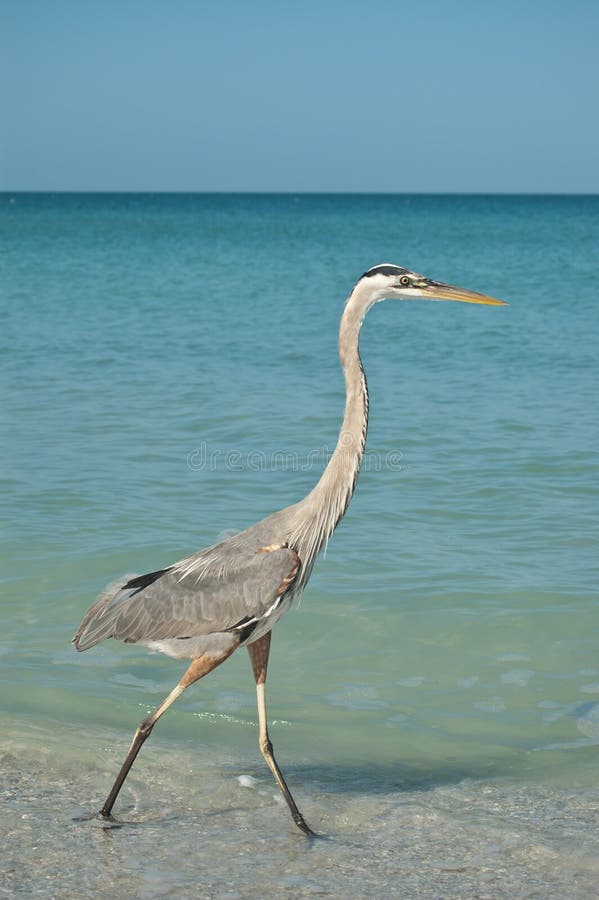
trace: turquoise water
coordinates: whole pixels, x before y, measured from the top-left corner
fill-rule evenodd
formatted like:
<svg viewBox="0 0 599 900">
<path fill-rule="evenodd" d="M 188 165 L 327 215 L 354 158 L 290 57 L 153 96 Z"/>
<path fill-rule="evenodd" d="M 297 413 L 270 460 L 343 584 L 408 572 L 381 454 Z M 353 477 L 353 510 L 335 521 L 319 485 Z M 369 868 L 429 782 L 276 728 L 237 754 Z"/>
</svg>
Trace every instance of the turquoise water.
<svg viewBox="0 0 599 900">
<path fill-rule="evenodd" d="M 599 873 L 599 678 L 597 585 L 599 524 L 597 248 L 599 244 L 599 197 L 235 195 L 17 195 L 0 195 L 2 222 L 3 497 L 1 707 L 3 889 L 43 896 L 252 896 L 592 897 Z M 112 641 L 78 655 L 69 640 L 96 594 L 119 574 L 157 569 L 303 496 L 315 482 L 335 442 L 345 400 L 335 343 L 343 301 L 364 269 L 385 260 L 508 300 L 509 309 L 421 302 L 380 304 L 364 323 L 361 348 L 372 398 L 366 465 L 350 510 L 318 563 L 299 609 L 290 611 L 275 629 L 267 693 L 275 751 L 307 821 L 328 839 L 308 844 L 294 828 L 258 752 L 253 680 L 244 651 L 194 687 L 169 711 L 145 746 L 114 811 L 128 826 L 107 831 L 94 822 L 74 823 L 73 816 L 100 808 L 139 720 L 175 685 L 183 665 Z"/>
</svg>

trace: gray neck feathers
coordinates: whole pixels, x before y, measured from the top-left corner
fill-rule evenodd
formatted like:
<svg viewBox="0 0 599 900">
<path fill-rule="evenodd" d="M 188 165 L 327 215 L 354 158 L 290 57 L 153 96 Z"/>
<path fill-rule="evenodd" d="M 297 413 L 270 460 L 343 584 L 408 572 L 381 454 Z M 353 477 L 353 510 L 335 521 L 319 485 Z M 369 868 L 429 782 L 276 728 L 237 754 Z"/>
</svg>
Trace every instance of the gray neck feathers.
<svg viewBox="0 0 599 900">
<path fill-rule="evenodd" d="M 289 543 L 297 549 L 303 564 L 301 578 L 302 584 L 308 578 L 317 555 L 322 550 L 348 506 L 354 491 L 364 453 L 368 421 L 368 397 L 367 384 L 358 349 L 359 332 L 364 316 L 374 301 L 363 282 L 359 282 L 348 300 L 341 320 L 339 336 L 339 354 L 345 379 L 346 393 L 345 412 L 336 447 L 326 468 L 316 486 L 296 507 L 297 515 L 289 536 Z"/>
</svg>

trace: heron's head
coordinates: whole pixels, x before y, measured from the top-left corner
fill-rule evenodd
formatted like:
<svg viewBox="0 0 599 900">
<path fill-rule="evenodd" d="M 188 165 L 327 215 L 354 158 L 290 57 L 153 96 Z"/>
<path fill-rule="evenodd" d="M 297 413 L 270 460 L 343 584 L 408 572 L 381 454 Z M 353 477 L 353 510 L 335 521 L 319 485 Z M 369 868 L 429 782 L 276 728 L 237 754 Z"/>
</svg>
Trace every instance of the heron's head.
<svg viewBox="0 0 599 900">
<path fill-rule="evenodd" d="M 387 299 L 410 299 L 447 300 L 490 305 L 506 305 L 504 302 L 486 295 L 433 280 L 402 267 L 390 264 L 380 264 L 366 271 L 357 284 L 368 290 L 371 302 Z"/>
</svg>

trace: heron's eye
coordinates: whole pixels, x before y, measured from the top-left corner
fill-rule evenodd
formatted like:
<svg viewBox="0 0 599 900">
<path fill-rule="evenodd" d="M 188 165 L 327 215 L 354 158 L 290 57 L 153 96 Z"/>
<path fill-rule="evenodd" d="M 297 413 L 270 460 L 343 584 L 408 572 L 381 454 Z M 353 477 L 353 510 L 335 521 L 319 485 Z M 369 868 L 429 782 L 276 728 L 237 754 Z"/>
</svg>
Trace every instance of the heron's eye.
<svg viewBox="0 0 599 900">
<path fill-rule="evenodd" d="M 400 278 L 400 285 L 404 286 L 408 286 L 410 283 L 410 278 L 406 275 L 405 275 Z"/>
</svg>

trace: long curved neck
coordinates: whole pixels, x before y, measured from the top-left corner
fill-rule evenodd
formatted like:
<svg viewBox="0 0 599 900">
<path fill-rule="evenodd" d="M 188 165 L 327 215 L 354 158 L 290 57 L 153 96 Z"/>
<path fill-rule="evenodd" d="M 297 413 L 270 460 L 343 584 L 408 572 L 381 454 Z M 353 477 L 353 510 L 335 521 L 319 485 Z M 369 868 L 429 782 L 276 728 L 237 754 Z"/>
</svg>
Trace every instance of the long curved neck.
<svg viewBox="0 0 599 900">
<path fill-rule="evenodd" d="M 339 354 L 345 380 L 346 398 L 344 415 L 336 447 L 322 476 L 312 492 L 317 498 L 323 509 L 327 509 L 332 520 L 328 538 L 345 512 L 353 494 L 364 454 L 368 422 L 368 394 L 367 383 L 358 348 L 358 338 L 363 316 L 359 315 L 350 298 L 341 321 L 339 336 Z"/>
<path fill-rule="evenodd" d="M 318 483 L 299 505 L 301 509 L 301 522 L 295 535 L 300 555 L 310 568 L 317 555 L 325 545 L 348 506 L 354 491 L 364 453 L 368 421 L 368 396 L 367 383 L 358 348 L 359 333 L 364 316 L 374 301 L 356 288 L 348 300 L 341 321 L 339 335 L 339 354 L 345 380 L 346 398 L 344 417 L 335 449 Z"/>
</svg>

